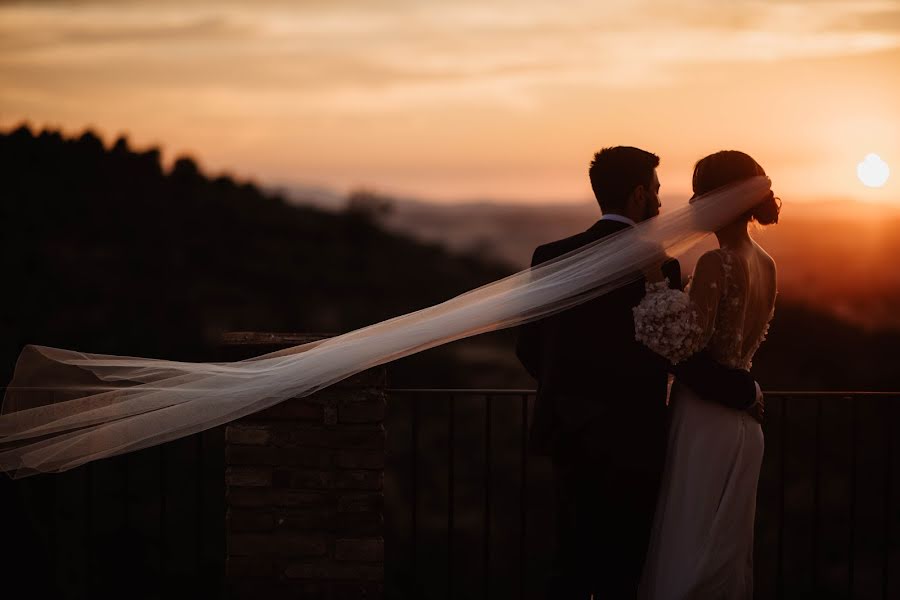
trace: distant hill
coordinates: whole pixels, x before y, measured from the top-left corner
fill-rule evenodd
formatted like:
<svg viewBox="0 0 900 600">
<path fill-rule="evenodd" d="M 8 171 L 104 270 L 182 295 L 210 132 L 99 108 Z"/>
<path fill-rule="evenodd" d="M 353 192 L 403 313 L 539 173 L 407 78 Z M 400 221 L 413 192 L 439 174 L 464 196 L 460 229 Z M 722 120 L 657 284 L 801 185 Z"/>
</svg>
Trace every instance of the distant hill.
<svg viewBox="0 0 900 600">
<path fill-rule="evenodd" d="M 108 146 L 90 131 L 76 138 L 22 127 L 0 134 L 0 224 L 0 254 L 4 283 L 0 303 L 0 379 L 6 381 L 19 350 L 26 342 L 97 352 L 195 359 L 208 357 L 223 331 L 252 331 L 342 332 L 430 305 L 509 274 L 508 267 L 380 228 L 363 206 L 338 213 L 289 204 L 249 183 L 204 175 L 191 158 L 180 157 L 169 171 L 162 169 L 159 150 L 133 150 L 123 138 Z"/>
<path fill-rule="evenodd" d="M 779 291 L 783 298 L 828 313 L 870 329 L 900 329 L 900 269 L 896 266 L 900 252 L 900 200 L 896 206 L 869 205 L 851 201 L 797 202 L 787 201 L 779 225 L 757 229 L 753 234 L 779 263 Z M 496 204 L 491 203 L 446 205 L 401 201 L 380 222 L 390 230 L 415 236 L 421 240 L 445 244 L 455 251 L 472 253 L 486 259 L 502 261 L 515 269 L 526 268 L 537 245 L 585 230 L 601 215 L 594 203 L 552 205 Z M 711 239 L 703 248 L 712 248 L 715 240 Z"/>
</svg>

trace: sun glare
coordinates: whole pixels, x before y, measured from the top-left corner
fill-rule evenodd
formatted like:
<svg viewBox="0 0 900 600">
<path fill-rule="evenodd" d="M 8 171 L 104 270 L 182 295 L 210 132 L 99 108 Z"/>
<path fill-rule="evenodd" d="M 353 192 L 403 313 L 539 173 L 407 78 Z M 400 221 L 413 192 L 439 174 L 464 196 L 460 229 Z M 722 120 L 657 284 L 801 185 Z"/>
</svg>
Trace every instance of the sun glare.
<svg viewBox="0 0 900 600">
<path fill-rule="evenodd" d="M 869 153 L 857 166 L 857 175 L 860 181 L 866 186 L 872 188 L 880 188 L 884 186 L 888 179 L 890 174 L 890 169 L 887 163 L 880 158 L 877 154 Z"/>
</svg>

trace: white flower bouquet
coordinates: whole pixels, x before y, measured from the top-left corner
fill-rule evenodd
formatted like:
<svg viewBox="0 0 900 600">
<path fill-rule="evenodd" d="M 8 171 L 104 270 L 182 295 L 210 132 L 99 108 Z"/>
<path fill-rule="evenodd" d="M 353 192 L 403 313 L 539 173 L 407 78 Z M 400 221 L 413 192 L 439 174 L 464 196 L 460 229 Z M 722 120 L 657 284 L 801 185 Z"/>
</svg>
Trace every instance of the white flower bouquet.
<svg viewBox="0 0 900 600">
<path fill-rule="evenodd" d="M 636 340 L 642 343 L 656 353 L 668 359 L 674 365 L 694 354 L 699 348 L 702 332 L 697 313 L 687 293 L 676 289 L 672 289 L 664 282 L 646 283 L 646 297 L 633 309 Z"/>
</svg>

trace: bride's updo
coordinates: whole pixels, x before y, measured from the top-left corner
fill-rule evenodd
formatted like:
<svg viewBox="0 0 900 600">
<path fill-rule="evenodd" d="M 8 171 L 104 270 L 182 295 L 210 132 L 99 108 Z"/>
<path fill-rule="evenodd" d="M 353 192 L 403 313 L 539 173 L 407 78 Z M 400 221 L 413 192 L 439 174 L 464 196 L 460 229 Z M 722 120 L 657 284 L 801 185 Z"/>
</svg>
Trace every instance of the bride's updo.
<svg viewBox="0 0 900 600">
<path fill-rule="evenodd" d="M 755 176 L 766 175 L 764 170 L 751 156 L 739 151 L 727 150 L 712 154 L 698 161 L 695 166 L 692 183 L 694 195 L 699 196 L 728 184 Z M 777 224 L 781 207 L 781 201 L 771 193 L 768 197 L 745 214 L 747 220 L 754 220 L 762 225 Z"/>
</svg>

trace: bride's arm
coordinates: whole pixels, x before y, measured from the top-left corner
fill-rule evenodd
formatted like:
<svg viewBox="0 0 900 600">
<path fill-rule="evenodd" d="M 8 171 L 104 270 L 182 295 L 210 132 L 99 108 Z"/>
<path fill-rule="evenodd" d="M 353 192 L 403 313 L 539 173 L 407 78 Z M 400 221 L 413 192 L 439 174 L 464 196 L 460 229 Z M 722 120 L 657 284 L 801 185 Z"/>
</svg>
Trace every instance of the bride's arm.
<svg viewBox="0 0 900 600">
<path fill-rule="evenodd" d="M 673 289 L 663 282 L 648 283 L 646 296 L 634 309 L 635 338 L 673 363 L 681 362 L 705 347 L 713 333 L 724 271 L 720 258 L 714 253 L 708 253 L 702 256 L 694 272 L 693 281 L 690 292 L 683 292 L 677 287 Z"/>
<path fill-rule="evenodd" d="M 688 291 L 689 296 L 700 331 L 695 343 L 697 351 L 706 347 L 714 331 L 718 309 L 725 283 L 725 270 L 721 255 L 715 251 L 711 251 L 702 255 L 698 261 L 694 271 Z"/>
<path fill-rule="evenodd" d="M 736 409 L 745 409 L 753 405 L 757 398 L 757 384 L 748 371 L 726 367 L 713 359 L 705 349 L 715 329 L 716 318 L 724 287 L 724 268 L 720 254 L 714 251 L 702 256 L 695 269 L 689 291 L 685 293 L 660 288 L 650 289 L 646 297 L 635 311 L 635 325 L 638 339 L 653 350 L 672 361 L 671 372 L 682 382 L 703 398 Z"/>
</svg>

